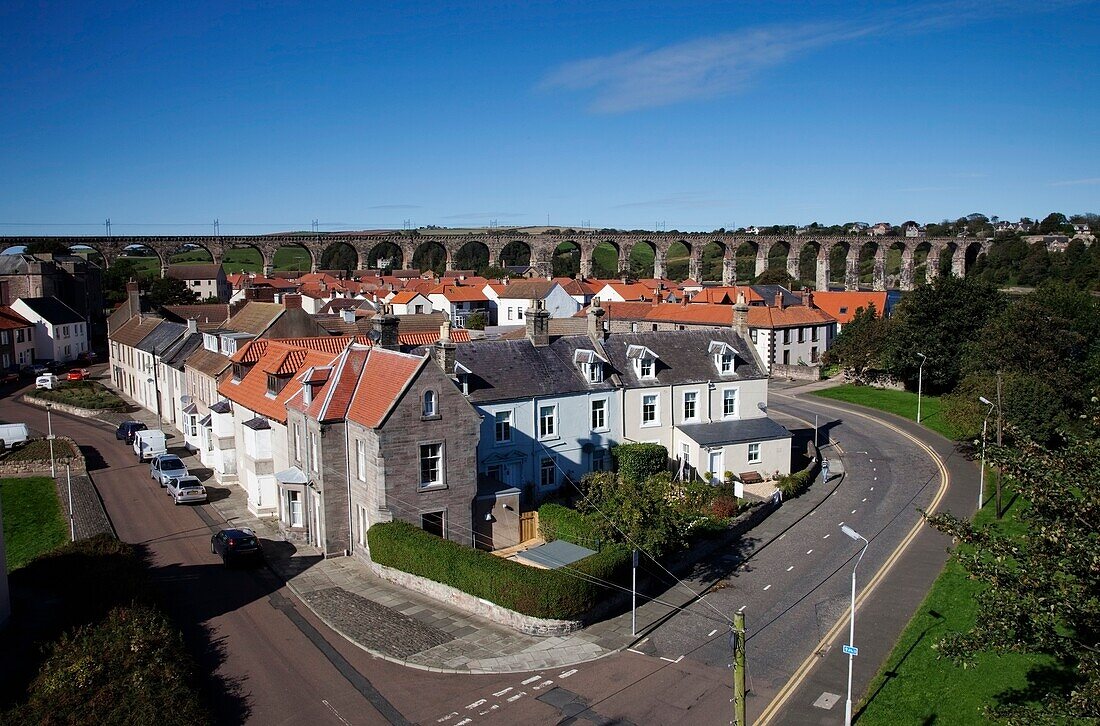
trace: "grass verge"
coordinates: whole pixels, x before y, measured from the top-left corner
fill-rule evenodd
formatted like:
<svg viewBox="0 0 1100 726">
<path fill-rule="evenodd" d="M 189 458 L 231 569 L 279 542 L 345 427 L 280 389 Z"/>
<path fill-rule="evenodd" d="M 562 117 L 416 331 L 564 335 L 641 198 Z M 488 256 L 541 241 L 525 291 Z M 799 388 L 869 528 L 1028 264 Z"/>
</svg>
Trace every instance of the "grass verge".
<svg viewBox="0 0 1100 726">
<path fill-rule="evenodd" d="M 917 409 L 917 395 L 913 392 L 850 384 L 846 384 L 814 392 L 815 396 L 857 404 L 898 415 L 909 420 L 915 420 Z M 939 397 L 924 395 L 921 399 L 921 423 L 931 429 L 952 440 L 957 440 L 960 435 L 941 415 L 941 402 Z"/>
<path fill-rule="evenodd" d="M 36 557 L 66 542 L 68 533 L 62 514 L 53 480 L 48 477 L 0 478 L 0 502 L 3 512 L 3 532 L 6 551 L 6 562 L 9 573 L 22 567 Z"/>
<path fill-rule="evenodd" d="M 978 654 L 972 667 L 964 668 L 938 657 L 932 646 L 949 633 L 969 630 L 975 623 L 978 615 L 976 597 L 984 585 L 971 579 L 957 562 L 951 560 L 934 583 L 928 595 L 901 636 L 883 668 L 872 682 L 858 714 L 858 723 L 862 726 L 909 724 L 968 724 L 984 722 L 983 709 L 1026 693 L 1030 679 L 1048 668 L 1058 669 L 1053 658 L 1029 654 Z M 978 523 L 1017 537 L 1027 536 L 1019 517 L 1024 503 L 1019 500 L 1009 505 L 1001 522 L 995 520 L 992 502 L 978 514 Z"/>
<path fill-rule="evenodd" d="M 122 399 L 99 383 L 92 381 L 62 382 L 56 389 L 41 389 L 30 391 L 25 395 L 40 399 L 87 409 L 102 410 L 120 410 L 125 408 L 126 404 Z"/>
</svg>

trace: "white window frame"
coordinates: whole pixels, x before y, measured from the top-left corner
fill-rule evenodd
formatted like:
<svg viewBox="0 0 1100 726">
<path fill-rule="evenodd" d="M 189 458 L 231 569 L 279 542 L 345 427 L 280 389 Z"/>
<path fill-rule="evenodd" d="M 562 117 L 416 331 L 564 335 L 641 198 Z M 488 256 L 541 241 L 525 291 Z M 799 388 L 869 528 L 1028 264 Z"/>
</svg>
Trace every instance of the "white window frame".
<svg viewBox="0 0 1100 726">
<path fill-rule="evenodd" d="M 735 372 L 734 369 L 735 357 L 734 353 L 728 350 L 724 351 L 716 355 L 716 362 L 718 370 L 721 375 L 731 375 Z"/>
<path fill-rule="evenodd" d="M 357 541 L 359 545 L 365 547 L 367 544 L 367 531 L 369 528 L 369 521 L 366 507 L 362 505 L 357 505 Z"/>
<path fill-rule="evenodd" d="M 514 414 L 512 410 L 506 410 L 504 411 L 498 411 L 494 413 L 494 440 L 496 444 L 506 444 L 511 443 L 512 439 L 513 420 Z M 507 436 L 502 438 L 500 429 L 502 424 L 507 424 Z M 501 416 L 505 417 L 503 420 Z"/>
<path fill-rule="evenodd" d="M 640 416 L 640 427 L 651 427 L 660 426 L 660 396 L 656 393 L 644 394 L 641 397 Z M 652 399 L 653 403 L 653 418 L 647 421 L 646 416 L 646 399 Z"/>
<path fill-rule="evenodd" d="M 357 478 L 361 481 L 366 482 L 366 448 L 364 439 L 356 438 L 356 464 Z"/>
<path fill-rule="evenodd" d="M 294 444 L 295 460 L 299 462 L 302 460 L 301 423 L 294 423 L 294 432 L 293 436 L 294 440 Z"/>
<path fill-rule="evenodd" d="M 651 380 L 655 378 L 656 362 L 654 358 L 645 357 L 647 358 L 638 358 L 637 363 L 636 372 L 639 379 L 647 380 Z"/>
<path fill-rule="evenodd" d="M 444 446 L 443 442 L 428 442 L 419 444 L 418 468 L 418 488 L 421 490 L 441 488 L 445 485 L 444 474 Z M 424 479 L 426 457 L 436 460 L 435 478 L 430 480 Z M 430 452 L 434 446 L 434 453 Z"/>
<path fill-rule="evenodd" d="M 424 393 L 422 400 L 422 417 L 428 418 L 438 415 L 438 406 L 437 395 L 434 390 L 429 390 Z"/>
<path fill-rule="evenodd" d="M 543 457 L 540 459 L 539 474 L 539 483 L 540 489 L 551 489 L 557 487 L 558 483 L 557 470 L 553 457 Z M 546 484 L 546 473 L 549 472 L 552 479 L 552 483 Z"/>
<path fill-rule="evenodd" d="M 590 423 L 592 431 L 601 432 L 608 430 L 608 398 L 601 398 L 590 400 Z M 596 419 L 597 411 L 599 414 L 599 425 L 597 425 Z M 596 407 L 599 403 L 599 408 Z"/>
<path fill-rule="evenodd" d="M 558 438 L 557 414 L 558 410 L 557 404 L 547 404 L 539 403 L 537 407 L 537 412 L 538 440 L 545 440 Z M 549 418 L 544 417 L 543 413 L 545 409 L 550 409 L 551 413 Z M 545 421 L 549 421 L 549 427 L 543 425 Z"/>
<path fill-rule="evenodd" d="M 761 443 L 748 443 L 748 464 L 759 464 L 762 462 L 761 449 Z"/>
<path fill-rule="evenodd" d="M 700 415 L 699 408 L 700 398 L 698 389 L 692 389 L 683 391 L 682 400 L 682 421 L 686 423 L 689 422 L 696 422 L 700 421 Z M 694 396 L 691 402 L 692 408 L 692 415 L 688 417 L 688 400 L 689 396 Z"/>
<path fill-rule="evenodd" d="M 319 472 L 319 461 L 317 435 L 314 431 L 308 431 L 307 436 L 308 436 L 309 446 L 310 461 L 309 465 L 312 472 L 317 473 Z"/>
<path fill-rule="evenodd" d="M 304 512 L 303 499 L 300 491 L 296 490 L 286 490 L 287 522 L 290 527 L 295 528 L 300 528 L 304 526 Z"/>
<path fill-rule="evenodd" d="M 722 413 L 723 420 L 735 420 L 739 418 L 739 389 L 735 388 L 728 388 L 723 390 Z M 728 405 L 732 400 L 732 411 L 728 411 Z"/>
<path fill-rule="evenodd" d="M 599 383 L 604 380 L 603 369 L 603 363 L 597 359 L 588 364 L 588 381 L 591 383 Z"/>
</svg>

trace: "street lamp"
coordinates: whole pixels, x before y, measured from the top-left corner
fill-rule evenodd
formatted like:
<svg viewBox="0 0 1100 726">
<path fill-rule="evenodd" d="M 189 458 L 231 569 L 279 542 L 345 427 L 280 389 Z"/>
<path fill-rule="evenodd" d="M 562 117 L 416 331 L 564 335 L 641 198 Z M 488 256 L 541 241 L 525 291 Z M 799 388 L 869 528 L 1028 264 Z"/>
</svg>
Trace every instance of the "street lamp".
<svg viewBox="0 0 1100 726">
<path fill-rule="evenodd" d="M 979 396 L 979 401 L 989 407 L 989 408 L 983 420 L 981 447 L 981 465 L 979 490 L 978 509 L 982 509 L 984 497 L 984 479 L 986 464 L 986 449 L 987 429 L 988 419 L 996 405 L 984 397 Z"/>
<path fill-rule="evenodd" d="M 56 477 L 56 470 L 54 452 L 54 436 L 52 430 L 52 420 L 51 415 L 52 403 L 46 402 L 48 430 L 48 439 L 50 452 L 51 470 L 51 477 Z"/>
<path fill-rule="evenodd" d="M 927 360 L 925 354 L 918 352 L 917 354 L 921 359 L 918 369 L 918 389 L 917 412 L 916 422 L 919 424 L 921 421 L 921 406 L 922 384 L 922 380 L 923 366 Z"/>
<path fill-rule="evenodd" d="M 854 645 L 854 632 L 856 608 L 856 570 L 869 545 L 869 541 L 850 527 L 846 525 L 841 525 L 842 532 L 855 541 L 863 540 L 865 544 L 852 570 L 850 618 L 850 631 L 849 642 L 844 649 L 849 656 L 847 696 L 845 711 L 845 726 L 851 726 L 852 718 L 852 692 L 853 660 L 857 650 Z"/>
</svg>

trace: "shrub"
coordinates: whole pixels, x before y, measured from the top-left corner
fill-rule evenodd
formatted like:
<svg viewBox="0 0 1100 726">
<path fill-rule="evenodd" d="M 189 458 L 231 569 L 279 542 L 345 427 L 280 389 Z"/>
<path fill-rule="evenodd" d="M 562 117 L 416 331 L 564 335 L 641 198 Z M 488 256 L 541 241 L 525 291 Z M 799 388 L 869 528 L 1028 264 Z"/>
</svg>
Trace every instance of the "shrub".
<svg viewBox="0 0 1100 726">
<path fill-rule="evenodd" d="M 616 446 L 612 448 L 612 454 L 615 459 L 619 475 L 628 482 L 638 482 L 666 470 L 668 463 L 668 452 L 664 446 L 657 444 L 636 443 Z"/>
<path fill-rule="evenodd" d="M 724 495 L 718 495 L 711 500 L 707 509 L 707 512 L 710 516 L 718 518 L 729 518 L 737 515 L 740 508 L 740 501 L 735 497 Z"/>
<path fill-rule="evenodd" d="M 486 315 L 482 312 L 474 312 L 469 315 L 466 320 L 465 327 L 470 330 L 484 330 L 487 324 L 487 320 Z"/>
<path fill-rule="evenodd" d="M 613 546 L 570 565 L 569 569 L 547 570 L 530 567 L 436 537 L 406 522 L 394 521 L 373 526 L 368 531 L 368 541 L 372 559 L 377 563 L 447 585 L 520 613 L 539 618 L 574 619 L 584 614 L 607 596 L 608 587 L 596 584 L 595 579 L 622 584 L 626 583 L 631 563 L 631 552 L 627 547 Z"/>
<path fill-rule="evenodd" d="M 777 487 L 782 493 L 785 499 L 795 498 L 807 490 L 812 482 L 811 470 L 804 470 L 782 476 L 778 481 Z"/>
<path fill-rule="evenodd" d="M 29 391 L 26 395 L 40 399 L 83 408 L 101 410 L 120 410 L 126 407 L 125 402 L 120 398 L 97 382 L 89 381 L 63 382 L 54 390 L 45 389 Z"/>
<path fill-rule="evenodd" d="M 199 703 L 193 684 L 196 680 L 195 669 L 179 633 L 162 613 L 147 606 L 113 608 L 102 622 L 83 626 L 54 643 L 41 670 L 31 686 L 28 701 L 9 716 L 12 722 L 126 724 L 136 723 L 187 724 L 209 723 L 211 719 Z"/>
<path fill-rule="evenodd" d="M 596 530 L 588 516 L 568 507 L 551 503 L 546 503 L 539 507 L 538 512 L 539 531 L 542 537 L 548 541 L 559 539 L 595 550 L 600 550 L 601 540 Z"/>
<path fill-rule="evenodd" d="M 578 504 L 579 511 L 592 514 L 591 521 L 601 537 L 607 541 L 634 545 L 657 557 L 676 549 L 684 544 L 684 515 L 676 508 L 677 492 L 682 486 L 673 484 L 671 474 L 665 471 L 633 482 L 609 472 L 596 472 L 585 476 L 582 486 L 586 496 Z"/>
</svg>

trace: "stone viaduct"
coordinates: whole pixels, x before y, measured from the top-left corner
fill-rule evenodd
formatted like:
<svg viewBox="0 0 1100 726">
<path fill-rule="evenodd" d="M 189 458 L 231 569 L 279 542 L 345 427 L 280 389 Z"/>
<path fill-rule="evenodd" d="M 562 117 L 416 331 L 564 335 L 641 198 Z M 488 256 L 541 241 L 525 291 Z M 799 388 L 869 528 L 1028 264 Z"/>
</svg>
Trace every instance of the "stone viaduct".
<svg viewBox="0 0 1100 726">
<path fill-rule="evenodd" d="M 747 249 L 755 256 L 754 276 L 761 275 L 776 258 L 772 253 L 786 248 L 786 270 L 797 280 L 803 251 L 814 250 L 816 288 L 823 290 L 834 277 L 829 265 L 836 247 L 844 250 L 844 287 L 854 290 L 859 284 L 859 262 L 873 254 L 872 289 L 883 290 L 888 286 L 908 290 L 938 274 L 940 257 L 945 250 L 950 252 L 952 273 L 961 277 L 976 257 L 989 250 L 989 240 L 942 238 L 918 238 L 855 236 L 833 237 L 798 236 L 786 237 L 722 234 L 575 234 L 571 235 L 497 234 L 450 235 L 440 234 L 342 234 L 336 233 L 245 236 L 6 237 L 9 246 L 29 244 L 34 241 L 57 241 L 70 246 L 84 245 L 100 252 L 109 267 L 127 247 L 142 246 L 160 257 L 163 272 L 171 255 L 190 245 L 205 248 L 215 262 L 221 262 L 229 249 L 253 247 L 263 259 L 264 272 L 271 273 L 275 252 L 282 247 L 301 247 L 309 253 L 314 272 L 324 249 L 336 244 L 346 244 L 357 252 L 360 270 L 376 265 L 378 258 L 389 259 L 393 270 L 410 264 L 417 250 L 425 245 L 438 244 L 445 252 L 449 269 L 456 253 L 467 244 L 479 244 L 487 250 L 491 264 L 500 264 L 505 248 L 516 244 L 526 249 L 528 262 L 540 274 L 551 274 L 551 258 L 560 245 L 567 244 L 579 251 L 581 275 L 591 276 L 594 248 L 605 242 L 616 250 L 621 275 L 625 270 L 635 245 L 649 245 L 654 252 L 654 277 L 665 277 L 669 248 L 679 241 L 688 251 L 688 277 L 700 281 L 704 246 L 717 245 L 722 254 L 722 284 L 737 283 L 736 251 Z M 900 250 L 901 268 L 888 279 L 886 261 L 889 250 Z M 924 252 L 926 280 L 915 280 L 916 257 Z"/>
</svg>

